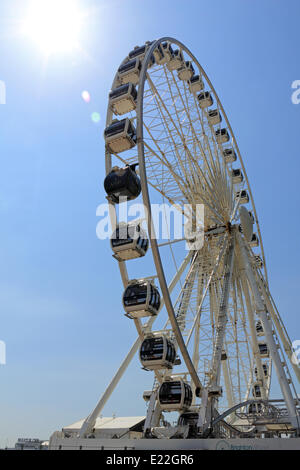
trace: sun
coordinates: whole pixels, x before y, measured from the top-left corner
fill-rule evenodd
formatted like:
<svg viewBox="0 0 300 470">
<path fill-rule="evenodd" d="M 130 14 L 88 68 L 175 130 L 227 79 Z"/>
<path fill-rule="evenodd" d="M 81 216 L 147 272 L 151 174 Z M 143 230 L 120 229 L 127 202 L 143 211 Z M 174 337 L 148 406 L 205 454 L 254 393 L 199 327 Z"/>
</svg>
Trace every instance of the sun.
<svg viewBox="0 0 300 470">
<path fill-rule="evenodd" d="M 76 0 L 32 0 L 29 5 L 28 13 L 24 22 L 23 32 L 37 43 L 45 54 L 49 55 L 55 53 L 60 53 L 69 52 L 75 49 L 79 46 L 79 37 L 82 25 L 83 16 Z"/>
</svg>

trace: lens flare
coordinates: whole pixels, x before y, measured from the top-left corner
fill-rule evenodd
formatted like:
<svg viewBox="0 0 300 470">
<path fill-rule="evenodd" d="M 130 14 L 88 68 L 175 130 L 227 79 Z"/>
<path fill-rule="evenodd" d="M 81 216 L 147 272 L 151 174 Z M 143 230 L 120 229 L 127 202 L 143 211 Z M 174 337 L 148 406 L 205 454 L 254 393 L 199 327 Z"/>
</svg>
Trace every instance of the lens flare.
<svg viewBox="0 0 300 470">
<path fill-rule="evenodd" d="M 92 121 L 95 123 L 101 122 L 100 121 L 101 118 L 99 113 L 97 112 L 93 112 L 91 116 Z"/>
<path fill-rule="evenodd" d="M 91 99 L 90 93 L 86 90 L 84 90 L 83 92 L 82 90 L 81 96 L 83 100 L 87 103 L 90 103 Z"/>
</svg>

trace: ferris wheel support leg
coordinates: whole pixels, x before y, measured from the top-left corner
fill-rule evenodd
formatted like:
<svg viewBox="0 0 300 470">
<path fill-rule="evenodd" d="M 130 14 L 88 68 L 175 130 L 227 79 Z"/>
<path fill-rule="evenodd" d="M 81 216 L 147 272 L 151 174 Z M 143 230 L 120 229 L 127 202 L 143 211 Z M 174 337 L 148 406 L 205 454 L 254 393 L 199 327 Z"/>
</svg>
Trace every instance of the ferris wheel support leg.
<svg viewBox="0 0 300 470">
<path fill-rule="evenodd" d="M 225 269 L 223 289 L 220 303 L 217 321 L 217 331 L 212 360 L 211 375 L 210 387 L 218 387 L 220 380 L 221 359 L 225 334 L 226 329 L 229 294 L 231 285 L 233 268 L 234 252 L 234 239 L 230 243 L 225 261 Z"/>
<path fill-rule="evenodd" d="M 79 437 L 84 437 L 88 434 L 92 432 L 94 426 L 97 418 L 122 377 L 127 368 L 137 351 L 140 345 L 141 341 L 140 337 L 138 337 L 111 382 L 99 401 L 92 413 L 85 420 L 79 433 Z M 193 253 L 189 251 L 171 282 L 169 286 L 170 294 L 176 286 L 180 278 L 187 266 Z M 152 325 L 156 317 L 151 317 L 146 326 L 145 331 L 152 326 Z M 161 302 L 160 310 L 163 308 L 164 302 Z"/>
<path fill-rule="evenodd" d="M 282 343 L 286 354 L 287 354 L 299 383 L 300 383 L 300 368 L 298 364 L 291 360 L 292 356 L 294 352 L 292 347 L 291 342 L 287 334 L 282 327 L 280 320 L 267 292 L 266 288 L 263 283 L 259 276 L 257 276 L 260 286 L 262 290 L 267 307 L 271 315 L 273 321 L 279 334 Z"/>
<path fill-rule="evenodd" d="M 158 390 L 159 389 L 157 389 L 152 392 L 150 399 L 146 418 L 144 426 L 144 435 L 146 435 L 150 431 L 152 427 L 154 427 L 158 426 L 161 415 L 161 408 L 157 400 Z"/>
<path fill-rule="evenodd" d="M 82 426 L 79 433 L 79 437 L 82 438 L 91 433 L 94 427 L 97 418 L 123 375 L 138 349 L 140 344 L 140 338 L 138 337 L 129 352 L 118 371 L 114 377 L 99 401 L 92 413 L 87 417 Z"/>
<path fill-rule="evenodd" d="M 234 250 L 235 240 L 233 237 L 227 251 L 225 259 L 225 270 L 223 286 L 217 321 L 217 331 L 213 354 L 211 372 L 211 379 L 209 385 L 202 394 L 201 405 L 198 420 L 198 426 L 199 430 L 203 435 L 210 428 L 212 419 L 214 415 L 214 409 L 216 402 L 216 398 L 221 395 L 221 390 L 219 385 L 220 379 L 221 363 L 221 359 L 226 328 L 228 304 L 229 300 L 229 294 L 231 285 L 234 261 Z"/>
<path fill-rule="evenodd" d="M 256 310 L 257 315 L 262 323 L 266 339 L 271 355 L 278 379 L 279 384 L 283 395 L 290 418 L 291 425 L 299 432 L 300 426 L 294 399 L 283 367 L 273 335 L 271 322 L 268 318 L 266 308 L 263 302 L 252 267 L 249 262 L 248 256 L 243 242 L 240 236 L 238 234 L 238 239 L 241 250 L 242 258 L 249 283 L 255 300 Z"/>
<path fill-rule="evenodd" d="M 211 409 L 211 404 L 208 395 L 208 391 L 206 387 L 202 392 L 201 399 L 201 404 L 199 412 L 198 417 L 197 427 L 200 433 L 200 434 L 205 435 L 205 434 L 209 428 L 210 424 L 212 420 Z"/>
<path fill-rule="evenodd" d="M 252 349 L 257 369 L 257 373 L 259 381 L 262 385 L 262 398 L 266 399 L 267 397 L 264 374 L 259 349 L 256 333 L 254 317 L 254 313 L 251 302 L 250 297 L 249 289 L 246 272 L 245 273 L 244 263 L 239 266 L 239 270 L 241 279 L 241 284 L 247 308 L 247 313 L 250 330 L 252 342 Z M 238 250 L 239 254 L 240 254 L 240 249 Z M 238 259 L 241 259 L 240 255 Z"/>
<path fill-rule="evenodd" d="M 222 360 L 222 370 L 223 374 L 226 393 L 228 404 L 228 408 L 232 408 L 234 406 L 233 393 L 232 389 L 232 385 L 229 378 L 229 373 L 227 359 L 226 360 Z"/>
</svg>

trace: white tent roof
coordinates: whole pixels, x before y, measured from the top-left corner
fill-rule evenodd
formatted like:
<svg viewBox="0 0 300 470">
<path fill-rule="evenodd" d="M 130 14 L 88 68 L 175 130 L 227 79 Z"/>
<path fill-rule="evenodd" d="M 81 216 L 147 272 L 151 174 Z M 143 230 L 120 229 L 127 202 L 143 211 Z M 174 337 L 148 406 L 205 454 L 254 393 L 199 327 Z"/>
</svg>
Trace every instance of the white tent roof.
<svg viewBox="0 0 300 470">
<path fill-rule="evenodd" d="M 95 429 L 113 429 L 124 430 L 129 429 L 136 425 L 146 418 L 143 416 L 136 417 L 98 417 L 95 425 Z M 84 419 L 76 422 L 63 428 L 63 431 L 75 431 L 81 429 Z"/>
</svg>

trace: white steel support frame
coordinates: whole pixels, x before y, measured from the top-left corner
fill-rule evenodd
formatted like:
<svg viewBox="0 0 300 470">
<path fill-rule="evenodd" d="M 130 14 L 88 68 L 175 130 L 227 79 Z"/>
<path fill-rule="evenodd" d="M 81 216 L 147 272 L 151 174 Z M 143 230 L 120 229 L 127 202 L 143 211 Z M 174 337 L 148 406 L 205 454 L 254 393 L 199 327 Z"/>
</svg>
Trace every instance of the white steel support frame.
<svg viewBox="0 0 300 470">
<path fill-rule="evenodd" d="M 221 362 L 227 319 L 227 312 L 228 308 L 229 294 L 231 286 L 234 262 L 234 253 L 235 239 L 234 234 L 230 238 L 228 248 L 225 257 L 225 265 L 223 285 L 220 303 L 218 307 L 216 334 L 212 359 L 212 364 L 210 374 L 210 382 L 203 396 L 198 421 L 198 426 L 203 434 L 208 429 L 215 414 L 215 408 L 217 404 L 216 397 L 221 395 L 221 391 L 219 386 L 220 380 Z M 226 389 L 230 390 L 228 376 L 227 377 Z"/>
<path fill-rule="evenodd" d="M 264 297 L 268 310 L 275 325 L 286 354 L 289 359 L 296 376 L 300 383 L 300 368 L 299 364 L 291 360 L 292 356 L 294 352 L 291 341 L 285 328 L 280 317 L 279 312 L 278 312 L 273 299 L 270 293 L 267 289 L 261 278 L 257 275 L 256 277 L 258 281 L 259 285 Z"/>
<path fill-rule="evenodd" d="M 256 309 L 256 313 L 259 319 L 261 320 L 265 334 L 267 344 L 269 348 L 278 380 L 286 405 L 289 415 L 291 424 L 299 433 L 300 427 L 299 415 L 298 415 L 294 399 L 278 351 L 273 335 L 273 329 L 267 313 L 266 307 L 262 301 L 262 297 L 257 284 L 254 273 L 248 258 L 244 243 L 240 235 L 238 233 L 238 242 L 241 250 L 242 258 L 249 283 L 251 287 L 251 290 L 255 300 Z"/>
<path fill-rule="evenodd" d="M 220 381 L 221 359 L 224 341 L 227 319 L 228 302 L 231 285 L 234 259 L 234 251 L 235 239 L 233 235 L 231 239 L 225 259 L 225 266 L 222 295 L 217 318 L 216 336 L 212 360 L 212 366 L 211 368 L 209 389 L 212 387 L 218 387 Z"/>
<path fill-rule="evenodd" d="M 242 255 L 240 245 L 241 244 L 237 243 L 236 248 L 239 262 L 238 267 L 241 285 L 243 292 L 247 310 L 248 322 L 250 331 L 251 339 L 251 346 L 255 362 L 257 369 L 257 376 L 260 383 L 261 391 L 262 395 L 262 399 L 266 399 L 268 396 L 269 387 L 265 380 L 259 348 L 258 343 L 256 332 L 255 321 L 255 314 L 253 306 L 252 306 L 246 272 L 245 265 L 242 261 Z M 253 384 L 253 380 L 249 380 L 249 389 L 247 395 L 248 396 L 251 388 Z"/>
</svg>

